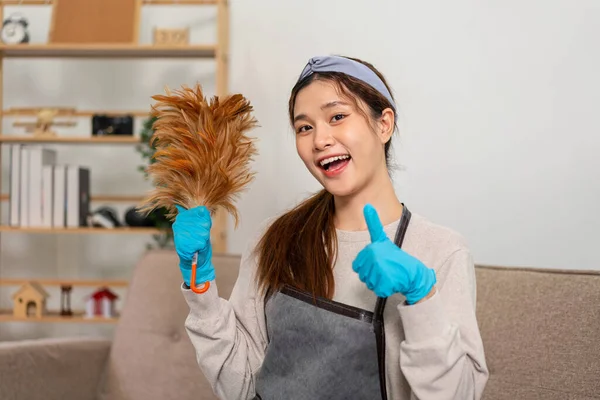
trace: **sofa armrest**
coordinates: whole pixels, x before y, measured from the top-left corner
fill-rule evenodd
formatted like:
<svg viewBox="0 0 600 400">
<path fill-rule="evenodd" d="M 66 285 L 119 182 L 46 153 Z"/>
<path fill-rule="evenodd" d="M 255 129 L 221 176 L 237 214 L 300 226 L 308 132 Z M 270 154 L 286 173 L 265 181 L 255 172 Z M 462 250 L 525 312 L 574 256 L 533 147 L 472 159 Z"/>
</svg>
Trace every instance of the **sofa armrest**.
<svg viewBox="0 0 600 400">
<path fill-rule="evenodd" d="M 48 339 L 0 342 L 0 399 L 6 400 L 19 399 L 38 400 L 68 399 L 91 400 L 95 398 L 97 388 L 101 378 L 109 352 L 111 342 L 106 339 L 74 338 L 60 338 L 56 339 Z"/>
</svg>

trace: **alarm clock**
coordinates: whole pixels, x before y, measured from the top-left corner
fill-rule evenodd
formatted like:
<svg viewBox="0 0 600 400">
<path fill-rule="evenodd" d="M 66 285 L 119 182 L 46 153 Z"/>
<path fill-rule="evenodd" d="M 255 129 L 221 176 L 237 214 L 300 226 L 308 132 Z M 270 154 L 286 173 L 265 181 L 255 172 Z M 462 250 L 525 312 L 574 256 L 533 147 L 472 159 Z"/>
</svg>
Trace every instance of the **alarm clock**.
<svg viewBox="0 0 600 400">
<path fill-rule="evenodd" d="M 4 20 L 1 33 L 1 39 L 3 43 L 8 44 L 28 43 L 29 39 L 28 22 L 26 18 L 19 14 L 12 14 Z"/>
</svg>

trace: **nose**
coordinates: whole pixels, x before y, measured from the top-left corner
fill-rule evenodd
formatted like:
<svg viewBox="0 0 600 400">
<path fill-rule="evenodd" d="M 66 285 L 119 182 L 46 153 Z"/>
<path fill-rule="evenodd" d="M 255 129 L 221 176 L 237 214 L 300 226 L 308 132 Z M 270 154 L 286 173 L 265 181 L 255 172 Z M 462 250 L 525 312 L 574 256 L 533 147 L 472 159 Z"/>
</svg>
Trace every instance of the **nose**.
<svg viewBox="0 0 600 400">
<path fill-rule="evenodd" d="M 313 138 L 314 138 L 314 147 L 315 151 L 321 151 L 330 147 L 334 145 L 335 141 L 331 131 L 328 127 L 320 127 L 315 130 Z"/>
</svg>

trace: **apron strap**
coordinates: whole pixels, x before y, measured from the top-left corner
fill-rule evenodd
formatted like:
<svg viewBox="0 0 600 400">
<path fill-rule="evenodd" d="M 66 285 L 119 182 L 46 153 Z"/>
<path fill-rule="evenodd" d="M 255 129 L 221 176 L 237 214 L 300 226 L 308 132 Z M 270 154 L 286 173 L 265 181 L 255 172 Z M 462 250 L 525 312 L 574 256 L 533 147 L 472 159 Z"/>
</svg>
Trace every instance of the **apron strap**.
<svg viewBox="0 0 600 400">
<path fill-rule="evenodd" d="M 387 399 L 386 377 L 385 364 L 385 332 L 384 327 L 383 314 L 387 298 L 378 297 L 376 303 L 374 314 L 374 326 L 375 330 L 379 365 L 379 372 L 381 392 L 383 400 Z M 401 248 L 411 217 L 411 213 L 403 203 L 403 211 L 398 229 L 397 229 L 394 243 Z"/>
</svg>

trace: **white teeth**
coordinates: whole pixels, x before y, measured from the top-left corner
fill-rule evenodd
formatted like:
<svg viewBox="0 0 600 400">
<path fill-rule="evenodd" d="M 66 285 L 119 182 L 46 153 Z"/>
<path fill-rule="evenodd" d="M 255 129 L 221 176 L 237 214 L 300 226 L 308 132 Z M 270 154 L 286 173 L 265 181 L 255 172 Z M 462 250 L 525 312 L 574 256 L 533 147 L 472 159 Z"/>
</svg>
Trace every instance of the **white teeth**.
<svg viewBox="0 0 600 400">
<path fill-rule="evenodd" d="M 325 159 L 321 161 L 320 160 L 320 165 L 323 166 L 332 162 L 349 158 L 349 155 L 344 155 L 340 156 L 336 156 Z"/>
</svg>

